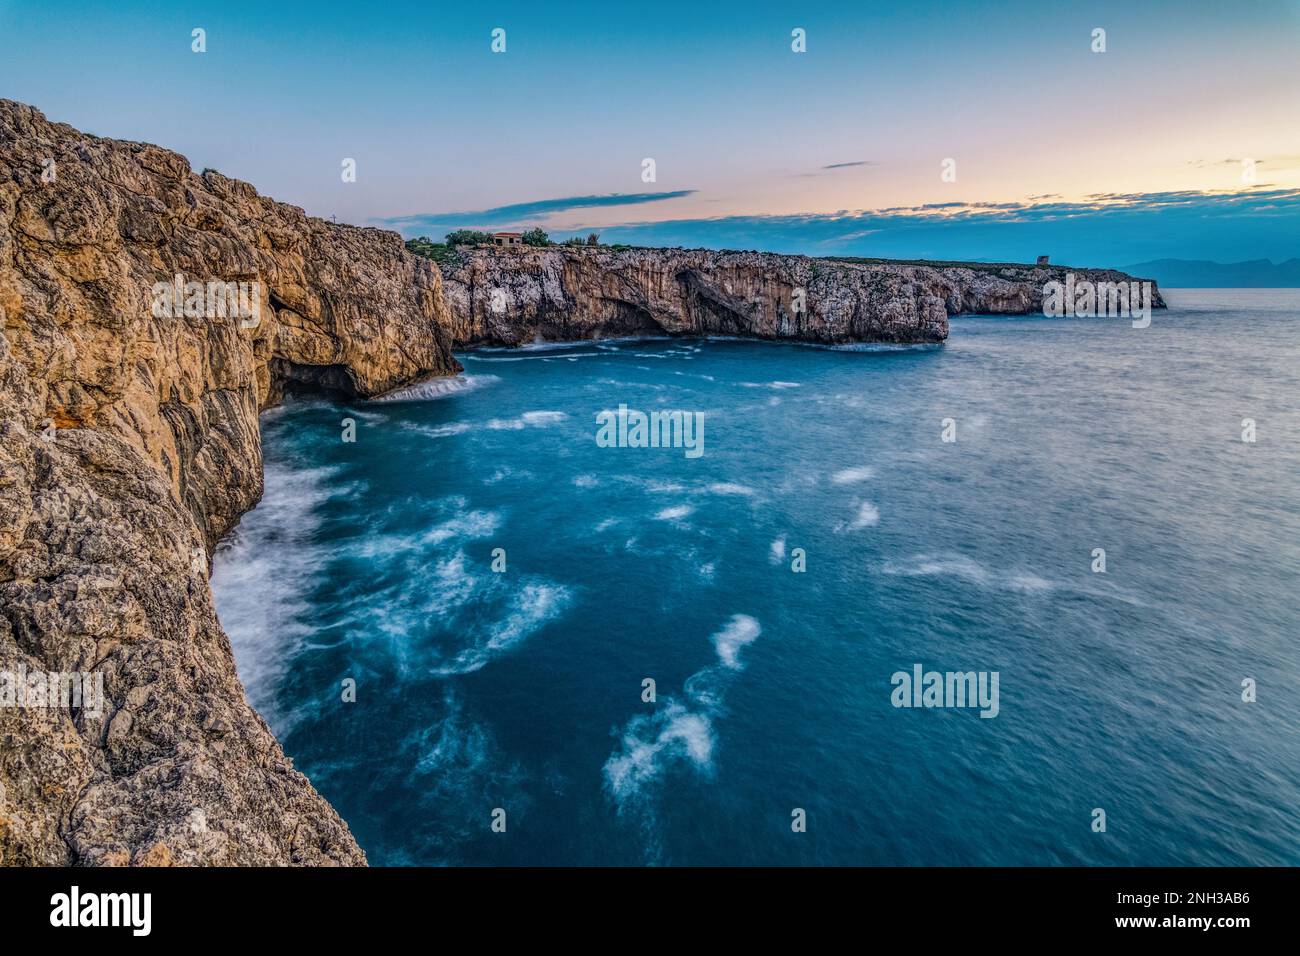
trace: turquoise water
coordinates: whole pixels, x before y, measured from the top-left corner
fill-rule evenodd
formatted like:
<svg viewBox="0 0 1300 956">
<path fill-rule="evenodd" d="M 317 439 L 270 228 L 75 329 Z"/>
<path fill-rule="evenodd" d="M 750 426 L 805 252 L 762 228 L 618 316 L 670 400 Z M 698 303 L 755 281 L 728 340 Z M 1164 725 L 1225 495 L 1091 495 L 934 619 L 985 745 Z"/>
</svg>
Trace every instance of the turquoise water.
<svg viewBox="0 0 1300 956">
<path fill-rule="evenodd" d="M 266 496 L 218 552 L 212 584 L 251 701 L 378 864 L 1300 864 L 1300 324 L 1297 292 L 1174 290 L 1148 330 L 1110 319 L 956 318 L 945 347 L 845 350 L 727 341 L 624 342 L 464 354 L 464 381 L 418 388 L 401 400 L 343 404 L 299 397 L 264 417 Z M 596 414 L 620 406 L 704 413 L 703 455 L 689 459 L 681 448 L 598 447 Z M 923 669 L 999 673 L 998 710 L 893 707 L 891 675 Z M 1241 441 L 1243 417 L 1256 420 L 1256 442 Z M 1255 680 L 1258 700 L 1243 702 L 1243 678 Z M 342 441 L 343 418 L 355 421 L 356 442 Z M 1093 832 L 1094 808 L 1106 811 L 1106 832 Z M 356 702 L 342 701 L 344 680 L 356 680 Z M 1106 550 L 1106 572 L 1093 572 L 1095 548 Z M 643 679 L 655 680 L 657 700 L 643 701 Z M 495 809 L 505 810 L 505 833 L 492 832 Z M 795 809 L 806 814 L 806 833 L 792 830 Z"/>
</svg>

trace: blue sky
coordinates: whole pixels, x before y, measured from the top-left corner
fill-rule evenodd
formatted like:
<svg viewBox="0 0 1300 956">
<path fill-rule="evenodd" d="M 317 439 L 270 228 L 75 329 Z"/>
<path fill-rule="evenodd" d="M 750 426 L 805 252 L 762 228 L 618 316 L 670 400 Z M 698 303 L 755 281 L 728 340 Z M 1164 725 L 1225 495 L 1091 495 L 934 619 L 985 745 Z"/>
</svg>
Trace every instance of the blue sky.
<svg viewBox="0 0 1300 956">
<path fill-rule="evenodd" d="M 593 4 L 116 3 L 0 2 L 0 93 L 95 134 L 156 142 L 316 214 L 438 237 L 450 228 L 542 225 L 558 236 L 596 230 L 608 241 L 903 257 L 1022 259 L 1041 253 L 1076 264 L 1123 264 L 1161 257 L 1280 260 L 1300 254 L 1300 1 L 1154 2 L 847 3 Z M 207 53 L 191 53 L 191 30 L 207 31 Z M 491 30 L 506 30 L 506 53 L 491 52 Z M 807 53 L 791 51 L 792 29 L 806 30 Z M 356 182 L 341 181 L 342 159 L 356 159 Z M 1106 29 L 1106 53 L 1092 52 L 1092 30 Z M 941 179 L 943 160 L 955 160 L 956 181 Z M 1242 159 L 1255 160 L 1254 182 L 1244 180 Z M 655 181 L 642 179 L 645 158 L 655 160 Z"/>
</svg>

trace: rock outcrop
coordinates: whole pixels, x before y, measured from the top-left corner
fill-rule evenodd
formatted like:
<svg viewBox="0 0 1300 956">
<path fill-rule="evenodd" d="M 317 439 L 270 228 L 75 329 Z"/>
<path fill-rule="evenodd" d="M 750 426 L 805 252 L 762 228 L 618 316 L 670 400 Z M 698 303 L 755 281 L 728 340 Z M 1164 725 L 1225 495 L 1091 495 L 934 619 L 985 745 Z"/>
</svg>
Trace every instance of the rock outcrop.
<svg viewBox="0 0 1300 956">
<path fill-rule="evenodd" d="M 0 99 L 0 611 L 0 672 L 102 674 L 104 705 L 63 708 L 0 706 L 0 864 L 356 864 L 365 858 L 343 821 L 288 760 L 262 719 L 247 705 L 229 645 L 214 613 L 206 567 L 216 541 L 263 492 L 258 415 L 293 384 L 322 385 L 365 397 L 428 376 L 455 373 L 438 269 L 408 253 L 395 233 L 330 224 L 258 195 L 252 187 L 208 170 L 196 175 L 183 157 L 155 146 L 97 138 L 52 122 L 28 106 Z M 156 314 L 157 288 L 179 274 L 188 282 L 250 283 L 254 315 Z"/>
<path fill-rule="evenodd" d="M 769 253 L 608 247 L 556 246 L 544 248 L 461 248 L 443 265 L 444 289 L 453 318 L 453 335 L 457 345 L 523 345 L 537 340 L 554 341 L 645 335 L 727 335 L 833 344 L 853 342 L 934 343 L 946 340 L 949 316 L 961 313 L 1026 314 L 1042 310 L 1044 284 L 1073 272 L 1078 279 L 1121 281 L 1130 277 L 1110 270 L 1074 270 L 1049 266 L 932 264 L 817 258 Z M 1152 304 L 1164 307 L 1156 291 Z"/>
</svg>

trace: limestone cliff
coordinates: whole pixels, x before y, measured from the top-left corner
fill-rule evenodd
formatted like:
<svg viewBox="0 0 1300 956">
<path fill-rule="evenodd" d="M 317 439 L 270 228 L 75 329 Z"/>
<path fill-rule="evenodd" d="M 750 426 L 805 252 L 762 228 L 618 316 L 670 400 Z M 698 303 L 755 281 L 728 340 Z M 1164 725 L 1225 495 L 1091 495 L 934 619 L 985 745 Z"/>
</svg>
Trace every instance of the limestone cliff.
<svg viewBox="0 0 1300 956">
<path fill-rule="evenodd" d="M 0 102 L 0 674 L 52 672 L 102 675 L 104 707 L 0 706 L 0 864 L 345 864 L 365 862 L 345 823 L 288 760 L 261 718 L 246 703 L 230 647 L 214 612 L 206 571 L 215 542 L 262 496 L 262 463 L 257 416 L 294 384 L 324 386 L 362 397 L 459 368 L 450 346 L 653 334 L 746 336 L 819 342 L 942 342 L 955 311 L 1026 312 L 1039 308 L 1042 284 L 1061 270 L 868 263 L 752 253 L 596 248 L 464 252 L 447 268 L 446 295 L 437 267 L 408 253 L 395 233 L 326 223 L 210 170 L 196 175 L 183 157 L 155 146 L 97 138 L 49 121 L 28 105 Z M 213 308 L 213 288 L 250 289 L 251 316 Z M 171 283 L 184 293 L 160 311 L 159 292 Z"/>
<path fill-rule="evenodd" d="M 215 172 L 193 173 L 184 157 L 152 145 L 101 139 L 48 120 L 29 106 L 0 99 L 0 626 L 0 671 L 101 672 L 106 700 L 101 712 L 0 705 L 0 864 L 303 864 L 365 862 L 347 827 L 288 760 L 262 720 L 246 703 L 228 641 L 217 620 L 207 580 L 207 560 L 216 541 L 262 494 L 258 414 L 295 381 L 332 386 L 363 397 L 430 375 L 455 373 L 438 270 L 406 252 L 397 234 L 322 222 Z M 255 319 L 187 313 L 157 317 L 155 283 L 187 280 L 249 283 L 256 297 Z"/>
<path fill-rule="evenodd" d="M 522 345 L 539 339 L 549 341 L 644 335 L 730 335 L 824 343 L 871 342 L 902 343 L 940 343 L 948 336 L 948 316 L 960 313 L 1024 314 L 1041 311 L 1045 283 L 1064 280 L 1067 270 L 1093 281 L 1118 281 L 1130 278 L 1109 270 L 1073 270 L 1049 266 L 932 264 L 821 258 L 767 253 L 674 249 L 556 246 L 518 249 L 461 248 L 443 265 L 444 287 L 453 318 L 453 335 L 458 344 Z M 1152 304 L 1164 307 L 1156 291 Z"/>
</svg>

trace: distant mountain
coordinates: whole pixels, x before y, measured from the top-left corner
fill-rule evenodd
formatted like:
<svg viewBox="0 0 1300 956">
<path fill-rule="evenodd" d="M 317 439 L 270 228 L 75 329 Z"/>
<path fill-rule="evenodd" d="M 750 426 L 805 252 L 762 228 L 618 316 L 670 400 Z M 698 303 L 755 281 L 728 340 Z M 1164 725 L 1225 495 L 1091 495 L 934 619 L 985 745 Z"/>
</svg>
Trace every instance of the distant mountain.
<svg viewBox="0 0 1300 956">
<path fill-rule="evenodd" d="M 1160 286 L 1170 288 L 1300 288 L 1300 258 L 1293 258 L 1278 264 L 1265 259 L 1229 263 L 1200 260 L 1162 259 L 1125 266 L 1121 270 L 1139 277 L 1154 279 Z"/>
</svg>

